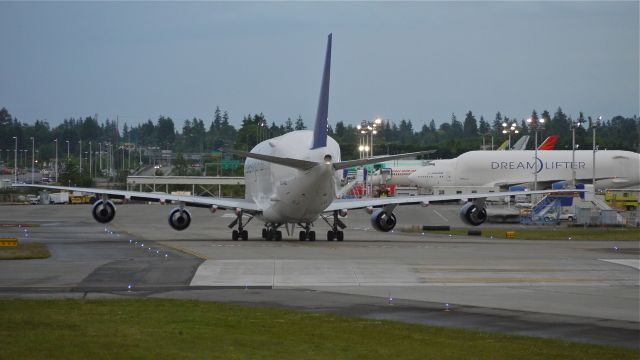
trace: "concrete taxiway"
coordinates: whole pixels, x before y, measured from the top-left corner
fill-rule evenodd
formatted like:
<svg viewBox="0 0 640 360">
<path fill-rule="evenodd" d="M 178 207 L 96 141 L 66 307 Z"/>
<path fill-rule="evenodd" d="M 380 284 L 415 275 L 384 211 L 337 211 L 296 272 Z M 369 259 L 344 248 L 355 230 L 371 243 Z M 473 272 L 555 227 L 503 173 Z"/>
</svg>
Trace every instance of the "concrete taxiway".
<svg viewBox="0 0 640 360">
<path fill-rule="evenodd" d="M 115 222 L 106 226 L 93 222 L 89 206 L 0 206 L 0 224 L 33 223 L 39 227 L 0 227 L 0 236 L 15 236 L 24 242 L 41 242 L 48 245 L 52 253 L 50 260 L 0 261 L 0 298 L 138 296 L 201 299 L 283 307 L 394 320 L 635 347 L 640 347 L 639 275 L 640 243 L 636 241 L 537 241 L 505 240 L 403 232 L 381 233 L 371 230 L 367 213 L 351 211 L 345 221 L 349 227 L 342 243 L 322 241 L 328 226 L 320 222 L 316 224 L 317 242 L 299 242 L 294 235 L 278 243 L 258 240 L 261 224 L 249 223 L 250 241 L 232 242 L 227 226 L 233 219 L 230 213 L 193 209 L 192 227 L 182 232 L 173 231 L 165 221 L 170 207 L 157 205 L 119 205 Z M 460 225 L 456 217 L 458 206 L 398 207 L 399 226 L 426 224 Z"/>
</svg>

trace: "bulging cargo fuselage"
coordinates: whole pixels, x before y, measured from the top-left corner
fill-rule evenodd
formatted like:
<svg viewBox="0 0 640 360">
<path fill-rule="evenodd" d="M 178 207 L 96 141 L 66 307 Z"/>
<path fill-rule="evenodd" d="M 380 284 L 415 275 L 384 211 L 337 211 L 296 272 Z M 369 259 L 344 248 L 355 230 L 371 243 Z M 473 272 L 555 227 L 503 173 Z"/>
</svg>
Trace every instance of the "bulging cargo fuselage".
<svg viewBox="0 0 640 360">
<path fill-rule="evenodd" d="M 505 186 L 517 184 L 533 183 L 535 172 L 539 183 L 548 183 L 571 180 L 575 171 L 576 182 L 591 183 L 593 175 L 593 151 L 575 151 L 575 161 L 572 157 L 572 150 L 537 151 L 537 158 L 533 149 L 524 151 L 470 151 L 450 160 L 436 160 L 409 176 L 409 180 L 417 186 L 428 189 L 438 186 Z M 640 154 L 628 151 L 612 150 L 597 151 L 595 160 L 596 170 L 595 176 L 596 180 L 595 186 L 599 189 L 610 188 L 622 188 L 640 185 Z"/>
</svg>

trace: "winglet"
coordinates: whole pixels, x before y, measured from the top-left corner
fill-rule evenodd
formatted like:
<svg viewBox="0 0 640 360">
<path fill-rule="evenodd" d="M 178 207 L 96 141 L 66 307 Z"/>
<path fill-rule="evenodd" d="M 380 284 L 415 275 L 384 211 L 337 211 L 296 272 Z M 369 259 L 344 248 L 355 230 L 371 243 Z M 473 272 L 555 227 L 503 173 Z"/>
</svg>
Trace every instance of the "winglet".
<svg viewBox="0 0 640 360">
<path fill-rule="evenodd" d="M 332 34 L 328 34 L 328 38 L 324 68 L 317 112 L 314 129 L 313 141 L 311 149 L 326 147 L 327 139 L 328 115 L 329 89 L 330 77 L 331 55 Z"/>
</svg>

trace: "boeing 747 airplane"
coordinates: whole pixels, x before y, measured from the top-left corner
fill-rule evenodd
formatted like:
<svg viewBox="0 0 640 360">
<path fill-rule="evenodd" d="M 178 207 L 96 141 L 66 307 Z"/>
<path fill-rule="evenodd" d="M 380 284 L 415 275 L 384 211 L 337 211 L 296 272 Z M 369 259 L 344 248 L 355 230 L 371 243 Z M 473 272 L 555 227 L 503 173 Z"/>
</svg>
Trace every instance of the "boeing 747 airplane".
<svg viewBox="0 0 640 360">
<path fill-rule="evenodd" d="M 366 209 L 371 215 L 372 226 L 377 230 L 387 232 L 396 226 L 396 217 L 393 212 L 397 205 L 426 203 L 433 201 L 464 199 L 473 200 L 462 207 L 460 214 L 464 221 L 473 225 L 481 225 L 486 219 L 485 198 L 499 196 L 495 193 L 448 196 L 420 196 L 370 199 L 338 199 L 341 169 L 386 161 L 420 154 L 425 152 L 342 161 L 339 144 L 327 135 L 332 34 L 328 38 L 318 106 L 314 129 L 295 131 L 261 142 L 249 152 L 227 149 L 223 150 L 246 158 L 244 172 L 246 186 L 244 199 L 175 195 L 93 188 L 17 184 L 13 186 L 32 187 L 94 193 L 100 198 L 93 204 L 92 213 L 95 220 L 101 223 L 109 223 L 115 218 L 116 208 L 110 198 L 122 198 L 136 200 L 170 202 L 178 206 L 169 211 L 168 221 L 170 226 L 176 230 L 184 230 L 191 224 L 191 216 L 186 207 L 205 207 L 213 210 L 234 210 L 236 217 L 230 225 L 233 240 L 248 240 L 247 223 L 255 218 L 263 221 L 262 238 L 269 240 L 282 240 L 282 226 L 290 235 L 297 224 L 302 229 L 299 233 L 299 240 L 316 240 L 316 234 L 312 227 L 320 218 L 328 224 L 327 240 L 343 241 L 345 224 L 341 219 L 351 209 Z M 544 192 L 510 192 L 511 196 Z"/>
<path fill-rule="evenodd" d="M 537 151 L 537 159 L 533 150 L 499 152 L 491 151 L 471 151 L 452 159 L 434 161 L 411 174 L 407 177 L 411 183 L 421 188 L 430 189 L 436 186 L 475 186 L 480 187 L 495 186 L 505 188 L 514 185 L 522 185 L 531 186 L 536 171 L 539 188 L 550 188 L 553 183 L 566 182 L 572 179 L 574 170 L 576 181 L 591 183 L 594 175 L 593 152 L 589 150 L 575 150 L 575 162 L 571 150 Z M 628 151 L 612 150 L 598 150 L 595 155 L 595 189 L 618 188 L 625 188 L 640 185 L 640 154 Z"/>
</svg>

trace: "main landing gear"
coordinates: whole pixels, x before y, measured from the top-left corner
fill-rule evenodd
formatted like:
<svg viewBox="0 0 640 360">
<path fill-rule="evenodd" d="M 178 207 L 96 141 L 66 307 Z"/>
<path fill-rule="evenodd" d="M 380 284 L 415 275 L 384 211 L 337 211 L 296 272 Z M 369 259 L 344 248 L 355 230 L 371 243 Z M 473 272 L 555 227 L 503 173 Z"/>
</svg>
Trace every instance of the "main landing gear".
<svg viewBox="0 0 640 360">
<path fill-rule="evenodd" d="M 310 228 L 310 223 L 305 223 L 304 225 L 300 224 L 298 225 L 303 228 L 304 228 L 304 230 L 299 232 L 299 240 L 302 241 L 308 240 L 311 241 L 315 241 L 316 239 L 316 235 L 315 231 L 311 231 Z"/>
<path fill-rule="evenodd" d="M 342 231 L 337 228 L 343 229 L 347 226 L 338 218 L 339 212 L 334 210 L 333 215 L 333 221 L 331 224 L 326 217 L 322 216 L 323 220 L 332 228 L 327 233 L 327 240 L 330 241 L 336 240 L 339 241 L 344 241 L 344 235 L 343 231 Z"/>
<path fill-rule="evenodd" d="M 276 224 L 268 223 L 264 225 L 266 226 L 262 230 L 262 238 L 268 241 L 274 240 L 277 241 L 281 241 L 282 239 L 282 232 L 277 228 L 283 224 Z"/>
<path fill-rule="evenodd" d="M 238 224 L 238 230 L 233 229 L 232 234 L 232 240 L 237 242 L 240 238 L 244 241 L 248 241 L 248 232 L 244 228 L 253 218 L 253 216 L 249 217 L 247 221 L 243 225 L 242 219 L 243 215 L 242 211 L 237 210 L 236 212 L 237 218 L 227 227 L 234 228 Z"/>
</svg>

